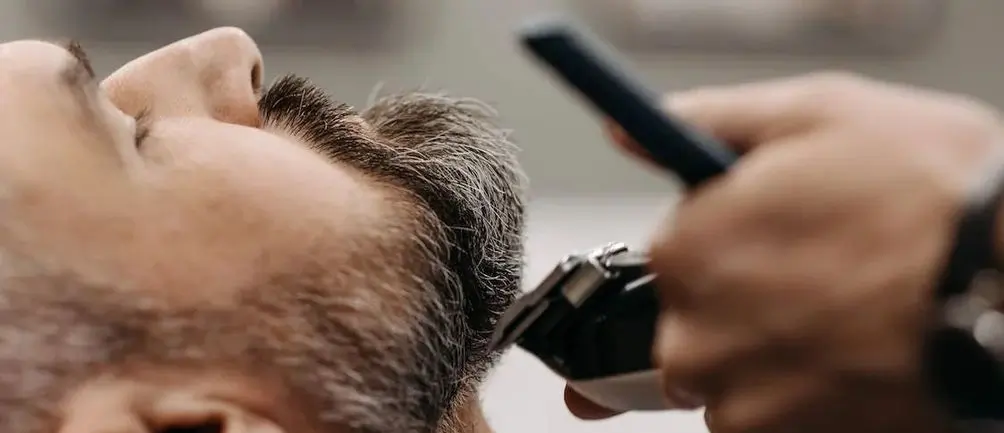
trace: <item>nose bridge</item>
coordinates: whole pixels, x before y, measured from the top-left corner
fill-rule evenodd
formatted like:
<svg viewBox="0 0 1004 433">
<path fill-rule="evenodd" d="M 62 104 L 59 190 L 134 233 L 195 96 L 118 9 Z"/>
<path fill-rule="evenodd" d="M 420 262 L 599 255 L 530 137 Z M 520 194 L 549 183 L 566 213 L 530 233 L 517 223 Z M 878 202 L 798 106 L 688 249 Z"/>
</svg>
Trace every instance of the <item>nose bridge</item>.
<svg viewBox="0 0 1004 433">
<path fill-rule="evenodd" d="M 254 40 L 238 28 L 218 28 L 177 42 L 147 55 L 125 66 L 106 80 L 104 86 L 112 100 L 122 109 L 132 114 L 145 110 L 158 117 L 187 116 L 208 116 L 224 122 L 253 126 L 258 125 L 257 97 L 261 83 L 262 67 L 261 53 Z"/>
</svg>

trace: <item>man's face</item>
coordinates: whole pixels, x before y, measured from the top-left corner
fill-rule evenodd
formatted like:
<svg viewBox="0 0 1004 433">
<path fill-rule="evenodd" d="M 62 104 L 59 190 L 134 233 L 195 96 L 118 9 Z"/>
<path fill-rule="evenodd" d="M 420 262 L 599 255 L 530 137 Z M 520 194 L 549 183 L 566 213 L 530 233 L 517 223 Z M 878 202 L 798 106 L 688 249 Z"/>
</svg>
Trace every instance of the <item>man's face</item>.
<svg viewBox="0 0 1004 433">
<path fill-rule="evenodd" d="M 68 433 L 149 432 L 199 428 L 201 433 L 288 432 L 327 429 L 351 431 L 418 431 L 435 429 L 476 381 L 493 356 L 483 350 L 486 334 L 518 285 L 522 206 L 518 173 L 504 134 L 492 127 L 482 108 L 443 96 L 413 94 L 386 98 L 361 114 L 333 102 L 301 79 L 283 78 L 268 89 L 261 89 L 262 60 L 254 42 L 237 29 L 218 29 L 189 38 L 139 58 L 99 83 L 77 46 L 28 41 L 0 44 L 0 433 L 64 431 Z"/>
</svg>

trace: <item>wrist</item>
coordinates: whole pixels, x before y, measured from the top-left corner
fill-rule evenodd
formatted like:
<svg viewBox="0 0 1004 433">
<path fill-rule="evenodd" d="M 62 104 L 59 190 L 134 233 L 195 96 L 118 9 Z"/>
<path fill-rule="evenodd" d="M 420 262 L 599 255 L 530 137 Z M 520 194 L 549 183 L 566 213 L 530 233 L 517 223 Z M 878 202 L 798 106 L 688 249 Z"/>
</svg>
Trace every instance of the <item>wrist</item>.
<svg viewBox="0 0 1004 433">
<path fill-rule="evenodd" d="M 993 228 L 993 245 L 994 251 L 993 262 L 997 277 L 995 282 L 996 290 L 998 295 L 997 299 L 1004 301 L 1004 271 L 1004 201 L 1000 201 L 997 205 L 997 213 Z M 1004 313 L 1004 302 L 998 302 L 994 309 L 1000 312 Z"/>
<path fill-rule="evenodd" d="M 994 255 L 994 264 L 996 269 L 1004 270 L 1004 200 L 996 204 L 997 208 L 997 213 L 994 224 L 993 231 Z"/>
<path fill-rule="evenodd" d="M 984 292 L 988 287 L 987 283 L 996 283 L 996 278 L 986 279 L 994 274 L 988 271 L 1004 271 L 1004 197 L 1004 153 L 991 159 L 993 163 L 987 163 L 985 169 L 977 170 L 977 174 L 967 192 L 954 222 L 955 235 L 947 255 L 935 294 L 936 299 L 942 303 L 961 296 L 972 295 L 974 290 Z"/>
<path fill-rule="evenodd" d="M 1004 357 L 1004 336 L 1000 332 L 1000 315 L 994 312 L 1004 299 L 997 275 L 1004 269 L 1004 200 L 1004 165 L 997 160 L 990 169 L 981 173 L 962 208 L 955 227 L 956 235 L 946 261 L 936 297 L 943 308 L 942 314 L 947 326 L 934 332 L 925 363 L 930 365 L 928 374 L 937 397 L 954 415 L 967 419 L 1002 419 L 1002 408 L 999 403 L 1004 395 L 1004 372 L 1001 368 L 1001 361 Z"/>
</svg>

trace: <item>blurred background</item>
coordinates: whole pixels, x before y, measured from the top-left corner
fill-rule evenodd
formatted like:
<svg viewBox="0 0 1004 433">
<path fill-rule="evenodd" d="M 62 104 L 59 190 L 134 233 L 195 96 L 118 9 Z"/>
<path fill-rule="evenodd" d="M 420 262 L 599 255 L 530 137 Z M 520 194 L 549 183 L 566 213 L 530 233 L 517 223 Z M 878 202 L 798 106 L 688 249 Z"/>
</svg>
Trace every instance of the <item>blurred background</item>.
<svg viewBox="0 0 1004 433">
<path fill-rule="evenodd" d="M 363 107 L 378 85 L 385 91 L 424 88 L 477 97 L 495 105 L 523 148 L 521 158 L 531 180 L 532 202 L 530 209 L 527 283 L 534 284 L 566 253 L 614 240 L 642 246 L 647 234 L 675 200 L 677 188 L 671 179 L 640 168 L 612 150 L 604 141 L 595 117 L 519 52 L 512 33 L 521 20 L 542 13 L 562 13 L 578 18 L 612 41 L 653 87 L 666 92 L 703 85 L 729 83 L 829 69 L 851 70 L 884 79 L 967 93 L 1004 108 L 1004 81 L 991 71 L 1004 71 L 1004 56 L 1000 56 L 1004 2 L 995 0 L 457 0 L 186 0 L 0 0 L 0 40 L 68 35 L 84 42 L 100 74 L 107 74 L 130 59 L 166 43 L 218 25 L 238 25 L 250 33 L 261 43 L 268 77 L 290 72 L 308 76 L 344 101 Z M 520 431 L 577 432 L 705 432 L 699 413 L 635 414 L 596 424 L 576 421 L 562 407 L 562 383 L 526 354 L 515 351 L 506 357 L 484 395 L 490 421 L 500 433 Z"/>
</svg>

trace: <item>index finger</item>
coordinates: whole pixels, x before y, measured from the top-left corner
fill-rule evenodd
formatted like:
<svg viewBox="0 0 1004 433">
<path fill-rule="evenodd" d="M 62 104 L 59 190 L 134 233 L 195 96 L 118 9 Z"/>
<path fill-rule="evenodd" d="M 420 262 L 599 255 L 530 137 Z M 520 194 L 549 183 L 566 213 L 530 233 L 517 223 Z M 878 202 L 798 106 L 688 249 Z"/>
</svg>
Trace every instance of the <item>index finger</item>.
<svg viewBox="0 0 1004 433">
<path fill-rule="evenodd" d="M 763 144 L 809 129 L 823 120 L 833 104 L 840 104 L 846 96 L 847 91 L 851 91 L 865 80 L 843 74 L 825 73 L 736 85 L 704 87 L 671 95 L 665 99 L 666 110 L 680 120 L 724 142 L 738 153 L 743 153 Z M 647 152 L 614 124 L 610 122 L 608 129 L 610 135 L 619 147 L 633 155 L 648 159 Z"/>
</svg>

